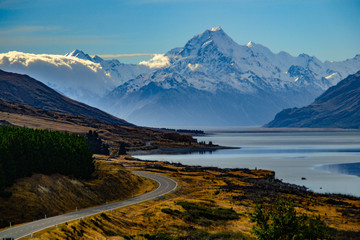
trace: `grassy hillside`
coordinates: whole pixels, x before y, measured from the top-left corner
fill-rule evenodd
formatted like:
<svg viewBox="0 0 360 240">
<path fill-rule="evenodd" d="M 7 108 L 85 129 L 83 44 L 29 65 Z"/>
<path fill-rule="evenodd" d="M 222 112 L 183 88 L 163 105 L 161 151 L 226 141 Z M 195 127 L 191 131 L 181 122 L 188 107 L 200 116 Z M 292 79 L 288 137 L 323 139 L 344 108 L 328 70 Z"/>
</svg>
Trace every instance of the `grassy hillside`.
<svg viewBox="0 0 360 240">
<path fill-rule="evenodd" d="M 0 101 L 0 125 L 12 125 L 21 127 L 25 126 L 30 128 L 47 129 L 58 131 L 65 131 L 85 135 L 90 130 L 98 132 L 100 137 L 111 147 L 118 148 L 121 143 L 125 143 L 128 150 L 151 150 L 163 148 L 197 148 L 214 149 L 218 146 L 210 146 L 196 143 L 187 135 L 185 139 L 178 133 L 167 134 L 171 131 L 158 129 L 154 129 L 143 127 L 123 126 L 115 125 L 100 121 L 90 118 L 68 114 L 41 110 L 30 106 Z"/>
<path fill-rule="evenodd" d="M 34 235 L 35 239 L 109 239 L 113 240 L 128 239 L 142 240 L 151 239 L 203 239 L 248 239 L 252 238 L 251 229 L 254 224 L 250 220 L 249 213 L 253 211 L 257 203 L 271 205 L 277 197 L 284 197 L 292 199 L 299 214 L 307 214 L 311 216 L 319 216 L 331 228 L 328 233 L 336 239 L 358 239 L 360 232 L 360 198 L 340 195 L 327 195 L 308 192 L 305 188 L 294 185 L 284 183 L 274 178 L 274 172 L 264 170 L 230 169 L 207 168 L 155 162 L 148 162 L 118 158 L 115 162 L 121 163 L 130 169 L 148 171 L 166 175 L 178 181 L 179 187 L 175 192 L 154 200 L 85 218 L 80 220 L 60 225 L 56 228 L 49 229 Z"/>
<path fill-rule="evenodd" d="M 107 161 L 105 156 L 96 155 L 95 170 L 92 180 L 81 180 L 58 174 L 47 175 L 39 174 L 35 174 L 30 177 L 18 179 L 15 184 L 6 189 L 13 194 L 8 198 L 0 198 L 0 214 L 2 222 L 2 227 L 9 226 L 10 221 L 14 225 L 19 223 L 31 221 L 42 218 L 56 215 L 82 208 L 90 207 L 96 205 L 105 204 L 112 201 L 125 199 L 135 195 L 141 194 L 154 188 L 155 187 L 153 182 L 142 178 L 128 171 L 121 163 Z"/>
<path fill-rule="evenodd" d="M 56 91 L 42 83 L 26 75 L 8 72 L 0 70 L 0 100 L 22 104 L 25 104 L 40 109 L 50 111 L 72 114 L 74 114 L 91 118 L 117 125 L 130 126 L 134 126 L 134 125 L 100 110 L 98 109 L 71 99 L 60 94 Z"/>
</svg>

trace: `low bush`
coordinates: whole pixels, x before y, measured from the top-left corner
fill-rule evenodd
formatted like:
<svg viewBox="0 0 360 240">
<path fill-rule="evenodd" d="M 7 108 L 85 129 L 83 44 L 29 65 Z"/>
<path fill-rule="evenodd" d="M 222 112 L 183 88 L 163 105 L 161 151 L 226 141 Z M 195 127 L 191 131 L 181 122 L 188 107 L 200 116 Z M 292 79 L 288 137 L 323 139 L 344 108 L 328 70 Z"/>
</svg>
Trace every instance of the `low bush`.
<svg viewBox="0 0 360 240">
<path fill-rule="evenodd" d="M 319 216 L 314 217 L 304 214 L 297 214 L 292 200 L 284 198 L 279 198 L 273 205 L 269 206 L 264 205 L 264 204 L 256 206 L 254 211 L 250 215 L 251 219 L 255 224 L 252 230 L 257 239 L 264 240 L 305 240 L 330 239 L 327 233 L 329 229 Z"/>
<path fill-rule="evenodd" d="M 177 202 L 176 204 L 181 206 L 185 211 L 183 212 L 167 208 L 162 209 L 162 212 L 171 215 L 181 218 L 185 221 L 195 223 L 204 226 L 210 226 L 213 222 L 223 220 L 234 220 L 239 218 L 239 214 L 236 213 L 233 209 L 221 208 L 212 207 L 204 204 L 193 203 L 191 202 L 184 201 L 182 202 Z"/>
</svg>

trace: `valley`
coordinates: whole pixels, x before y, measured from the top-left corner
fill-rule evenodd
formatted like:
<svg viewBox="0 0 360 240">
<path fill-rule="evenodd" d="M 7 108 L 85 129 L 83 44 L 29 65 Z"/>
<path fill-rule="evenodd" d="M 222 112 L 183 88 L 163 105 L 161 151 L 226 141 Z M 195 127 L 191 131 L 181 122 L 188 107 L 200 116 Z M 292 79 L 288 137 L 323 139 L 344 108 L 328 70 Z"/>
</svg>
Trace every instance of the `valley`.
<svg viewBox="0 0 360 240">
<path fill-rule="evenodd" d="M 360 5 L 358 0 L 311 1 L 255 0 L 228 1 L 110 0 L 98 1 L 42 0 L 30 1 L 0 1 L 0 239 L 77 240 L 265 240 L 360 239 L 360 30 Z"/>
<path fill-rule="evenodd" d="M 156 199 L 139 204 L 119 209 L 60 225 L 56 228 L 52 228 L 35 234 L 32 239 L 67 239 L 71 238 L 100 239 L 151 239 L 155 238 L 182 239 L 251 239 L 250 231 L 253 225 L 248 215 L 254 208 L 256 203 L 263 202 L 270 205 L 274 198 L 287 197 L 294 200 L 297 211 L 321 217 L 331 228 L 327 233 L 339 239 L 355 239 L 358 234 L 360 224 L 359 220 L 360 198 L 341 195 L 318 194 L 310 192 L 296 185 L 286 184 L 274 179 L 274 172 L 263 170 L 209 168 L 197 166 L 189 166 L 173 163 L 139 161 L 127 156 L 119 158 L 115 158 L 111 160 L 120 163 L 132 170 L 151 172 L 167 176 L 177 181 L 179 186 L 175 192 Z M 212 209 L 214 215 L 218 211 L 236 211 L 235 216 L 222 219 L 206 215 L 205 209 Z M 186 210 L 187 203 L 194 210 Z M 195 211 L 193 216 L 191 211 Z"/>
</svg>

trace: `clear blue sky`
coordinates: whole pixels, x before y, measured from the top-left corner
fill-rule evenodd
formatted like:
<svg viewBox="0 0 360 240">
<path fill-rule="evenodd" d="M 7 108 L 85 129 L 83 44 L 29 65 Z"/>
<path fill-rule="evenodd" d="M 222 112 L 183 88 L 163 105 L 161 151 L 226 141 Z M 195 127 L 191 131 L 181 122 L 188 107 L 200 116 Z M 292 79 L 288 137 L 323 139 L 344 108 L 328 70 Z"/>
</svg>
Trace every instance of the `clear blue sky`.
<svg viewBox="0 0 360 240">
<path fill-rule="evenodd" d="M 14 50 L 32 53 L 64 54 L 76 48 L 91 54 L 122 54 L 145 53 L 164 53 L 172 48 L 182 46 L 193 36 L 213 27 L 219 26 L 239 44 L 245 44 L 250 41 L 267 46 L 275 53 L 284 50 L 293 55 L 304 53 L 315 56 L 322 60 L 343 60 L 351 58 L 360 53 L 360 0 L 95 0 L 0 0 L 0 53 Z"/>
</svg>

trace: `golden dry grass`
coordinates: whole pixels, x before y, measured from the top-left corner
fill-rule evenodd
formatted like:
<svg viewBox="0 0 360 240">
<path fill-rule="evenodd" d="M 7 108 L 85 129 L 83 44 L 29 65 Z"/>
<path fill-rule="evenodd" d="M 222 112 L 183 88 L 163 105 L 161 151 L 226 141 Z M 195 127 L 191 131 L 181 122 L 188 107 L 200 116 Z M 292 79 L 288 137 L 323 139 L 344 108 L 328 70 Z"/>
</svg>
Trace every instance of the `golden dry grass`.
<svg viewBox="0 0 360 240">
<path fill-rule="evenodd" d="M 240 233 L 245 237 L 251 235 L 250 230 L 254 224 L 249 221 L 248 213 L 253 210 L 256 201 L 261 200 L 268 202 L 274 201 L 278 195 L 292 198 L 296 206 L 297 211 L 313 215 L 320 215 L 327 224 L 336 229 L 349 232 L 348 236 L 356 236 L 360 231 L 360 221 L 359 217 L 360 199 L 356 198 L 336 195 L 323 195 L 306 192 L 298 188 L 274 181 L 274 172 L 262 170 L 230 170 L 192 167 L 163 163 L 138 161 L 128 156 L 115 159 L 114 162 L 121 163 L 129 169 L 141 171 L 149 171 L 168 176 L 178 181 L 179 185 L 178 189 L 172 193 L 157 199 L 126 207 L 65 224 L 56 228 L 49 229 L 35 235 L 35 239 L 130 239 L 146 239 L 140 234 L 170 233 L 175 236 L 185 236 L 195 231 L 205 231 L 211 233 L 227 232 Z M 167 208 L 184 212 L 183 208 L 175 203 L 185 201 L 197 203 L 207 206 L 227 208 L 233 208 L 239 215 L 239 220 L 219 221 L 214 221 L 209 225 L 203 225 L 188 221 L 180 217 L 165 213 L 161 210 Z M 267 185 L 271 187 L 267 189 Z"/>
<path fill-rule="evenodd" d="M 125 199 L 135 195 L 141 194 L 154 188 L 156 184 L 150 180 L 144 179 L 132 173 L 123 167 L 121 163 L 106 161 L 104 156 L 97 155 L 96 168 L 93 179 L 89 180 L 80 180 L 57 174 L 49 176 L 41 174 L 36 174 L 31 177 L 20 179 L 11 187 L 6 190 L 12 193 L 11 198 L 0 198 L 0 213 L 3 222 L 12 222 L 13 225 L 42 218 L 57 215 L 78 209 L 85 208 L 110 202 Z"/>
</svg>

